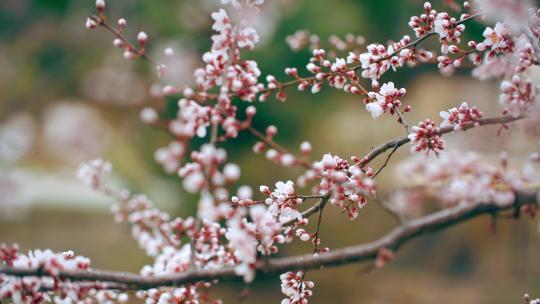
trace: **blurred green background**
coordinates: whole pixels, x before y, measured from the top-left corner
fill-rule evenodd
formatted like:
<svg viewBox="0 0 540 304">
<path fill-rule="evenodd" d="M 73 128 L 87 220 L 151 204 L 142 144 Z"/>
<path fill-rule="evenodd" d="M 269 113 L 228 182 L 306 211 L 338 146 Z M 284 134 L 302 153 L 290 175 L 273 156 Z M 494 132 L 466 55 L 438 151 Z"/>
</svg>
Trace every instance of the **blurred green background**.
<svg viewBox="0 0 540 304">
<path fill-rule="evenodd" d="M 85 29 L 84 20 L 94 12 L 93 0 L 0 0 L 0 242 L 18 243 L 22 249 L 45 248 L 61 251 L 69 249 L 92 258 L 92 267 L 136 272 L 149 260 L 131 238 L 129 227 L 115 224 L 108 211 L 111 201 L 87 189 L 72 178 L 78 162 L 101 156 L 111 161 L 115 169 L 115 183 L 136 192 L 145 193 L 160 207 L 176 215 L 194 214 L 196 198 L 183 192 L 178 177 L 166 175 L 153 159 L 154 150 L 169 143 L 168 135 L 143 125 L 138 118 L 141 107 L 161 104 L 150 92 L 163 84 L 146 61 L 125 61 L 120 51 L 112 47 L 112 35 L 102 29 L 91 31 Z M 407 244 L 387 267 L 363 274 L 364 264 L 309 272 L 316 285 L 311 303 L 518 303 L 525 292 L 540 296 L 540 241 L 536 223 L 529 220 L 498 222 L 496 234 L 489 230 L 490 218 L 480 218 L 447 231 L 424 236 Z M 258 28 L 262 40 L 253 53 L 246 53 L 244 57 L 256 59 L 264 75 L 271 74 L 285 80 L 284 67 L 298 67 L 302 75 L 310 51 L 292 52 L 284 40 L 300 28 L 318 34 L 325 46 L 329 35 L 361 34 L 370 42 L 382 42 L 412 34 L 407 25 L 410 17 L 421 12 L 422 1 L 410 0 L 360 1 L 268 0 L 259 15 L 236 12 Z M 361 98 L 324 87 L 320 95 L 290 91 L 286 104 L 273 99 L 258 106 L 255 125 L 260 129 L 274 123 L 280 130 L 276 139 L 295 152 L 303 140 L 312 141 L 314 158 L 330 151 L 347 159 L 351 155 L 364 155 L 373 146 L 402 135 L 403 130 L 388 114 L 375 122 L 365 110 Z M 165 80 L 177 84 L 192 81 L 192 69 L 201 65 L 200 56 L 210 45 L 211 25 L 210 13 L 218 7 L 218 0 L 142 0 L 120 1 L 109 0 L 107 11 L 112 20 L 124 16 L 128 22 L 128 36 L 132 38 L 143 28 L 150 36 L 150 51 L 160 59 L 164 47 L 173 47 L 178 56 L 170 66 L 175 67 L 175 78 Z M 479 106 L 489 116 L 498 114 L 498 84 L 469 78 L 470 70 L 464 69 L 451 78 L 440 77 L 435 65 L 424 65 L 414 69 L 403 68 L 382 78 L 408 90 L 402 101 L 414 108 L 408 116 L 410 124 L 428 117 L 437 119 L 440 111 L 467 101 Z M 465 135 L 451 135 L 446 138 L 449 149 L 478 151 L 488 160 L 496 161 L 501 148 L 511 153 L 511 165 L 519 167 L 538 141 L 538 132 L 522 132 L 535 128 L 536 122 L 518 124 L 510 131 L 495 137 L 496 127 L 469 131 Z M 374 239 L 393 227 L 394 221 L 373 202 L 363 209 L 356 221 L 350 222 L 334 208 L 327 208 L 321 232 L 323 245 L 336 248 Z M 296 177 L 301 171 L 278 168 L 250 151 L 255 140 L 247 134 L 241 134 L 239 138 L 228 143 L 229 160 L 243 165 L 242 182 L 254 187 Z M 278 278 L 265 278 L 250 285 L 252 293 L 244 303 L 279 303 L 281 296 Z M 406 146 L 398 152 L 380 178 L 379 200 L 383 200 L 401 183 L 393 178 L 394 164 L 410 155 Z M 215 288 L 215 296 L 224 298 L 226 303 L 235 303 L 244 286 L 240 284 L 224 284 Z M 280 254 L 297 254 L 311 251 L 306 243 L 284 247 Z M 480 39 L 482 30 L 481 24 L 469 23 L 466 38 Z M 450 9 L 447 1 L 432 1 L 436 9 Z M 164 108 L 173 114 L 175 101 L 168 100 Z M 437 48 L 435 41 L 430 40 L 423 45 Z"/>
</svg>

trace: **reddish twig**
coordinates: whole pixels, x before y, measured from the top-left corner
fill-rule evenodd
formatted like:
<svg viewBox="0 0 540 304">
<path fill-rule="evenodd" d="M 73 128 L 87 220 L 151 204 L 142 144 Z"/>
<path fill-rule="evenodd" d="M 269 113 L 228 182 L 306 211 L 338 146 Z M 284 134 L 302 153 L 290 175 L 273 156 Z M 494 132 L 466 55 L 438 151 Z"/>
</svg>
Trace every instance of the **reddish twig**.
<svg viewBox="0 0 540 304">
<path fill-rule="evenodd" d="M 247 130 L 253 135 L 264 143 L 277 151 L 282 154 L 288 154 L 295 155 L 291 153 L 287 150 L 287 149 L 282 146 L 253 127 L 253 126 L 249 125 L 246 129 Z M 303 167 L 307 169 L 310 169 L 311 167 L 306 161 L 299 157 L 295 156 L 296 162 Z"/>
</svg>

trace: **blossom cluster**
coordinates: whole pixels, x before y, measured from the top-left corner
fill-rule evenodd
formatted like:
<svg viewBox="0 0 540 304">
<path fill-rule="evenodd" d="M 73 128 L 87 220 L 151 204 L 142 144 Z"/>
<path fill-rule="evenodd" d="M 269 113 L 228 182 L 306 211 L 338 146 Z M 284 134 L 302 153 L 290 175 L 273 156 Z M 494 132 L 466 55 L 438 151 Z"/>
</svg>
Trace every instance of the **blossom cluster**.
<svg viewBox="0 0 540 304">
<path fill-rule="evenodd" d="M 515 192 L 523 189 L 530 181 L 525 174 L 506 167 L 504 159 L 501 166 L 495 166 L 482 160 L 480 156 L 472 152 L 464 153 L 448 152 L 440 155 L 437 159 L 429 161 L 419 157 L 405 161 L 397 167 L 398 177 L 405 182 L 404 188 L 396 192 L 389 205 L 397 211 L 414 215 L 422 214 L 425 210 L 424 205 L 430 197 L 434 197 L 445 207 L 463 204 L 472 204 L 480 202 L 493 202 L 502 206 L 512 203 L 515 199 Z"/>
<path fill-rule="evenodd" d="M 236 93 L 242 100 L 249 101 L 253 101 L 257 93 L 262 89 L 262 85 L 258 83 L 258 79 L 260 72 L 255 61 L 249 60 L 241 61 L 240 56 L 240 49 L 245 49 L 252 50 L 259 39 L 258 35 L 252 27 L 238 28 L 232 24 L 230 19 L 225 10 L 221 9 L 211 15 L 214 22 L 212 29 L 218 33 L 212 36 L 213 43 L 211 50 L 203 55 L 203 60 L 206 64 L 205 68 L 195 70 L 196 83 L 203 91 L 196 94 L 199 95 L 218 85 L 220 90 L 219 97 L 219 101 L 226 111 L 227 107 L 226 104 L 230 104 L 229 93 Z"/>
<path fill-rule="evenodd" d="M 514 75 L 511 80 L 506 80 L 501 83 L 501 93 L 499 101 L 507 110 L 512 116 L 517 117 L 523 114 L 535 101 L 537 96 L 540 91 L 540 87 L 534 85 L 531 79 L 524 79 L 518 75 Z"/>
<path fill-rule="evenodd" d="M 436 126 L 435 122 L 429 119 L 419 122 L 418 126 L 413 126 L 410 133 L 407 135 L 412 144 L 411 149 L 411 153 L 418 153 L 424 151 L 427 155 L 431 150 L 437 155 L 445 149 L 445 143 L 441 136 L 441 129 L 445 129 L 450 127 L 455 131 L 464 130 L 471 127 L 476 127 L 480 125 L 480 120 L 483 116 L 483 113 L 476 107 L 469 107 L 468 103 L 464 102 L 458 107 L 452 108 L 446 111 L 441 111 L 440 115 L 443 119 L 439 127 Z"/>
<path fill-rule="evenodd" d="M 359 64 L 362 69 L 361 73 L 362 77 L 377 80 L 384 74 L 391 69 L 395 71 L 398 68 L 402 67 L 406 64 L 411 65 L 415 65 L 418 60 L 423 61 L 427 61 L 433 57 L 432 53 L 421 49 L 417 51 L 409 49 L 412 42 L 411 36 L 405 35 L 398 42 L 392 43 L 387 46 L 375 43 L 367 45 L 367 51 L 360 54 L 350 52 L 347 61 L 354 64 Z"/>
<path fill-rule="evenodd" d="M 484 41 L 478 43 L 474 41 L 469 41 L 468 45 L 477 51 L 471 54 L 471 61 L 477 66 L 473 71 L 473 76 L 483 79 L 495 77 L 502 77 L 501 88 L 500 103 L 504 110 L 504 113 L 508 113 L 515 117 L 517 117 L 525 113 L 535 101 L 538 90 L 538 86 L 532 84 L 532 80 L 528 78 L 527 71 L 537 60 L 529 37 L 524 34 L 515 35 L 506 23 L 497 22 L 493 28 L 487 26 L 483 33 Z"/>
<path fill-rule="evenodd" d="M 435 122 L 429 119 L 424 120 L 426 121 L 421 121 L 418 125 L 412 127 L 412 132 L 407 136 L 411 141 L 411 152 L 414 153 L 425 151 L 427 155 L 431 150 L 438 156 L 439 152 L 445 149 L 445 144 L 444 140 L 440 137 L 440 128 L 436 126 Z"/>
<path fill-rule="evenodd" d="M 416 37 L 422 37 L 429 33 L 433 31 L 434 27 L 434 22 L 438 13 L 432 9 L 431 3 L 425 1 L 424 6 L 424 11 L 421 15 L 417 16 L 412 16 L 408 24 L 415 33 Z"/>
<path fill-rule="evenodd" d="M 355 219 L 358 215 L 358 210 L 366 205 L 367 199 L 375 196 L 376 192 L 375 181 L 368 176 L 372 174 L 370 167 L 363 171 L 362 167 L 358 165 L 352 165 L 346 160 L 335 155 L 325 154 L 321 161 L 315 162 L 310 170 L 303 175 L 299 177 L 298 182 L 301 185 L 305 185 L 309 182 L 315 180 L 319 180 L 319 184 L 314 187 L 313 192 L 323 196 L 328 196 L 330 203 L 340 208 L 347 214 L 350 219 Z"/>
<path fill-rule="evenodd" d="M 267 186 L 261 186 L 260 189 L 262 193 L 268 195 L 268 198 L 264 201 L 269 207 L 268 212 L 278 220 L 278 222 L 284 223 L 293 220 L 301 221 L 302 217 L 300 213 L 297 209 L 298 205 L 302 204 L 303 200 L 296 195 L 294 182 L 290 181 L 284 182 L 280 181 L 275 184 L 276 188 L 271 192 Z"/>
<path fill-rule="evenodd" d="M 19 278 L 0 274 L 0 302 L 9 299 L 15 303 L 38 303 L 43 302 L 72 303 L 91 299 L 103 303 L 127 302 L 128 298 L 127 294 L 108 290 L 107 284 L 101 283 L 77 284 L 68 280 L 61 279 L 57 276 L 60 271 L 86 271 L 90 269 L 90 260 L 85 257 L 75 255 L 73 251 L 68 251 L 61 253 L 56 253 L 50 250 L 34 250 L 24 254 L 20 252 L 18 246 L 9 247 L 4 244 L 0 244 L 0 265 L 23 269 L 39 270 L 46 276 L 39 276 Z"/>
<path fill-rule="evenodd" d="M 314 282 L 304 280 L 305 273 L 301 271 L 297 272 L 289 272 L 285 273 L 280 276 L 281 282 L 281 291 L 288 297 L 282 300 L 281 304 L 304 304 L 308 303 L 308 297 L 312 296 L 313 292 L 311 290 L 314 286 Z"/>
<path fill-rule="evenodd" d="M 476 107 L 471 107 L 464 101 L 459 107 L 450 109 L 447 111 L 441 111 L 440 116 L 444 119 L 440 126 L 442 128 L 452 126 L 454 130 L 458 131 L 463 129 L 465 125 L 471 124 L 474 126 L 478 126 L 478 120 L 483 117 L 483 113 Z"/>
<path fill-rule="evenodd" d="M 433 22 L 433 28 L 435 33 L 438 34 L 441 45 L 441 52 L 446 55 L 449 51 L 451 43 L 460 43 L 461 39 L 460 37 L 465 29 L 465 25 L 459 23 L 455 17 L 451 17 L 447 12 L 441 12 L 436 15 Z M 460 19 L 464 19 L 465 15 Z"/>
<path fill-rule="evenodd" d="M 250 216 L 254 222 L 249 222 L 242 214 L 238 214 L 229 219 L 227 223 L 228 227 L 226 236 L 233 251 L 234 257 L 239 261 L 235 268 L 235 272 L 243 277 L 246 282 L 250 282 L 254 279 L 255 273 L 255 264 L 257 260 L 257 251 L 267 255 L 278 252 L 275 243 L 282 243 L 286 240 L 279 234 L 281 226 L 266 210 L 265 206 L 255 206 L 249 209 Z"/>
<path fill-rule="evenodd" d="M 381 86 L 380 87 L 378 82 L 374 80 L 372 83 L 373 91 L 368 93 L 365 101 L 367 111 L 375 118 L 379 117 L 388 110 L 389 110 L 392 115 L 401 106 L 401 101 L 398 99 L 406 93 L 406 89 L 402 88 L 398 89 L 394 87 L 394 83 L 392 82 L 386 83 Z"/>
</svg>

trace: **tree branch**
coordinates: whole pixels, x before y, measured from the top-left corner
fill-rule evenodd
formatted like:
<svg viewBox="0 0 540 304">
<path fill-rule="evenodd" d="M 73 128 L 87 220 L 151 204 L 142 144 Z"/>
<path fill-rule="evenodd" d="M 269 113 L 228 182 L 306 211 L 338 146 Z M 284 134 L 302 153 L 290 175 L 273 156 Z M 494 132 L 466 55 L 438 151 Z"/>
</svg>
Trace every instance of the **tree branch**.
<svg viewBox="0 0 540 304">
<path fill-rule="evenodd" d="M 302 212 L 302 218 L 307 218 L 321 209 L 324 208 L 330 197 L 331 196 L 327 195 L 322 198 L 314 205 Z M 297 220 L 296 219 L 292 219 L 282 224 L 282 226 L 289 226 L 297 222 Z"/>
<path fill-rule="evenodd" d="M 273 140 L 274 139 L 269 138 L 259 131 L 252 126 L 250 125 L 245 129 L 247 130 L 253 135 L 268 146 L 278 151 L 279 153 L 284 154 L 289 154 L 294 155 L 291 153 L 285 148 Z M 296 160 L 297 163 L 307 169 L 311 168 L 310 164 L 301 158 L 296 156 L 294 156 Z"/>
<path fill-rule="evenodd" d="M 133 44 L 120 32 L 108 23 L 105 21 L 104 17 L 94 16 L 89 17 L 99 25 L 103 27 L 114 35 L 116 38 L 121 40 L 134 55 L 141 56 L 139 57 L 147 60 L 156 67 L 160 65 L 155 59 L 148 55 L 145 49 L 137 47 Z"/>
<path fill-rule="evenodd" d="M 536 205 L 537 192 L 517 192 L 515 201 L 511 204 L 503 206 L 492 203 L 480 203 L 468 205 L 462 205 L 442 210 L 408 222 L 401 225 L 375 241 L 358 245 L 346 247 L 317 255 L 310 254 L 281 258 L 270 259 L 265 262 L 256 263 L 256 271 L 259 276 L 279 274 L 291 270 L 300 269 L 304 270 L 335 266 L 376 259 L 380 248 L 386 248 L 394 251 L 410 240 L 421 235 L 438 231 L 480 216 L 486 214 L 496 214 L 504 210 L 517 209 L 525 205 Z M 177 286 L 193 282 L 219 280 L 224 281 L 239 280 L 243 279 L 235 274 L 234 268 L 224 268 L 222 269 L 209 269 L 190 271 L 176 275 L 151 278 L 131 273 L 98 270 L 82 271 L 62 271 L 55 276 L 61 279 L 83 282 L 103 282 L 114 283 L 113 288 L 141 290 L 167 286 Z M 44 277 L 51 276 L 40 269 L 18 269 L 5 267 L 0 269 L 0 273 L 13 276 L 22 277 L 35 276 Z"/>
<path fill-rule="evenodd" d="M 392 140 L 385 143 L 372 149 L 364 158 L 362 164 L 367 164 L 381 154 L 392 148 L 399 147 L 411 141 L 408 137 L 402 137 L 397 139 Z M 477 120 L 478 126 L 498 124 L 503 124 L 513 122 L 525 118 L 525 116 L 521 116 L 515 117 L 507 115 L 506 116 L 502 116 L 487 118 Z M 447 127 L 441 128 L 439 133 L 440 135 L 450 133 L 455 131 L 451 125 Z M 476 127 L 474 123 L 470 123 L 462 127 L 463 131 Z"/>
<path fill-rule="evenodd" d="M 390 59 L 401 51 L 405 49 L 414 49 L 423 41 L 431 37 L 436 35 L 436 32 L 432 31 L 422 36 L 399 48 L 398 48 L 389 54 L 374 61 L 371 63 L 378 63 Z M 308 77 L 300 77 L 296 79 L 286 82 L 282 83 L 276 88 L 266 88 L 258 92 L 262 94 L 279 90 L 283 90 L 284 88 L 296 85 L 302 82 L 312 82 L 317 80 L 316 76 L 312 76 Z M 456 25 L 463 24 L 473 19 L 483 15 L 483 13 L 477 13 L 457 22 Z M 360 64 L 356 64 L 348 67 L 347 71 L 356 71 L 362 68 Z M 332 72 L 328 76 L 334 76 L 337 74 Z"/>
</svg>

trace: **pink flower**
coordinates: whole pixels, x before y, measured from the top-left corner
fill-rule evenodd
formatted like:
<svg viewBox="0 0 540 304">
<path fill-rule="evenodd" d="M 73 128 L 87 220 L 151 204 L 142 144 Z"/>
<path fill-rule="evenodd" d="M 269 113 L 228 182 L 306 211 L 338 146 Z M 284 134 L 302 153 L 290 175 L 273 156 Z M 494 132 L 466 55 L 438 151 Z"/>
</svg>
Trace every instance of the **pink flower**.
<svg viewBox="0 0 540 304">
<path fill-rule="evenodd" d="M 372 84 L 374 92 L 369 92 L 368 95 L 369 99 L 367 101 L 366 108 L 373 118 L 377 118 L 379 117 L 388 110 L 389 110 L 391 114 L 394 114 L 396 108 L 401 107 L 401 101 L 398 99 L 403 96 L 407 91 L 403 88 L 399 89 L 395 88 L 393 82 L 389 82 L 384 84 L 379 88 L 379 84 L 377 81 L 373 81 Z"/>
<path fill-rule="evenodd" d="M 302 199 L 298 198 L 295 191 L 295 183 L 291 181 L 284 182 L 280 181 L 275 184 L 275 188 L 273 192 L 271 192 L 265 202 L 269 207 L 268 211 L 278 222 L 283 223 L 292 220 L 302 220 L 301 213 L 297 210 L 297 206 L 302 203 Z"/>
<path fill-rule="evenodd" d="M 538 93 L 538 87 L 533 85 L 532 81 L 528 79 L 523 80 L 523 78 L 515 74 L 511 81 L 506 80 L 501 83 L 501 93 L 499 101 L 502 106 L 509 111 L 512 116 L 517 117 L 525 112 L 535 101 Z"/>
<path fill-rule="evenodd" d="M 496 54 L 503 53 L 513 53 L 515 48 L 515 43 L 513 39 L 510 35 L 510 31 L 506 28 L 505 24 L 498 22 L 494 28 L 488 27 L 487 26 L 483 33 L 484 38 L 485 38 L 483 42 L 476 44 L 475 48 L 479 51 L 483 52 L 487 50 L 487 58 L 489 59 L 494 58 Z"/>
<path fill-rule="evenodd" d="M 457 108 L 453 108 L 446 111 L 440 112 L 440 116 L 444 119 L 440 126 L 442 128 L 446 127 L 453 126 L 454 130 L 461 130 L 466 125 L 471 123 L 476 126 L 478 125 L 478 121 L 483 115 L 483 113 L 479 111 L 477 107 L 470 107 L 465 101 Z"/>
<path fill-rule="evenodd" d="M 281 287 L 282 293 L 287 297 L 281 301 L 281 304 L 307 304 L 308 302 L 307 298 L 313 295 L 313 293 L 310 289 L 314 288 L 314 283 L 311 281 L 304 281 L 304 272 L 300 271 L 296 272 L 288 272 L 280 275 L 281 283 Z"/>
<path fill-rule="evenodd" d="M 104 182 L 104 178 L 111 174 L 112 169 L 112 165 L 108 162 L 101 159 L 97 159 L 81 164 L 77 171 L 77 178 L 86 184 L 96 189 L 101 188 Z"/>
<path fill-rule="evenodd" d="M 303 185 L 309 181 L 315 180 L 319 180 L 319 184 L 314 189 L 318 195 L 330 195 L 330 203 L 340 208 L 351 219 L 355 219 L 358 215 L 358 210 L 366 205 L 367 202 L 366 197 L 374 197 L 376 193 L 376 189 L 374 181 L 363 173 L 361 168 L 357 166 L 351 166 L 348 161 L 343 159 L 338 156 L 334 156 L 328 153 L 323 156 L 322 160 L 313 164 L 312 168 L 298 179 L 299 183 Z"/>
<path fill-rule="evenodd" d="M 399 165 L 401 176 L 414 177 L 407 183 L 414 182 L 410 187 L 400 190 L 399 200 L 405 199 L 409 196 L 415 199 L 414 205 L 410 205 L 408 211 L 414 211 L 420 203 L 423 207 L 428 197 L 433 196 L 445 207 L 461 204 L 473 204 L 481 202 L 492 202 L 502 206 L 506 206 L 515 200 L 515 191 L 521 189 L 526 180 L 513 170 L 492 165 L 481 159 L 479 155 L 469 152 L 456 152 L 443 153 L 439 158 L 428 160 L 422 157 L 411 159 Z M 427 187 L 415 187 L 415 185 L 424 185 Z"/>
<path fill-rule="evenodd" d="M 434 26 L 434 22 L 437 12 L 433 10 L 430 2 L 424 2 L 424 13 L 419 16 L 412 16 L 408 24 L 414 31 L 417 37 L 421 37 L 432 31 Z"/>
<path fill-rule="evenodd" d="M 441 43 L 441 51 L 444 55 L 448 53 L 448 47 L 450 43 L 458 43 L 461 41 L 460 37 L 462 32 L 465 30 L 465 26 L 462 24 L 458 24 L 458 21 L 454 18 L 449 16 L 448 13 L 443 12 L 436 15 L 434 22 L 434 32 L 439 35 L 439 39 Z"/>
<path fill-rule="evenodd" d="M 432 150 L 436 155 L 445 148 L 445 144 L 439 134 L 440 130 L 438 127 L 436 127 L 434 122 L 429 119 L 424 120 L 426 121 L 420 122 L 418 126 L 412 126 L 412 133 L 408 135 L 412 145 L 411 150 L 412 153 L 417 153 L 422 151 L 426 151 L 426 156 Z"/>
<path fill-rule="evenodd" d="M 505 36 L 509 35 L 509 31 L 502 22 L 497 22 L 494 28 L 487 27 L 483 33 L 484 38 L 485 36 L 484 44 L 489 47 L 493 49 L 500 48 L 507 48 L 507 41 L 505 40 Z"/>
<path fill-rule="evenodd" d="M 212 19 L 214 20 L 214 25 L 213 23 L 212 29 L 218 32 L 224 31 L 225 30 L 229 27 L 231 26 L 230 20 L 225 10 L 221 9 L 220 10 L 211 14 Z"/>
</svg>

